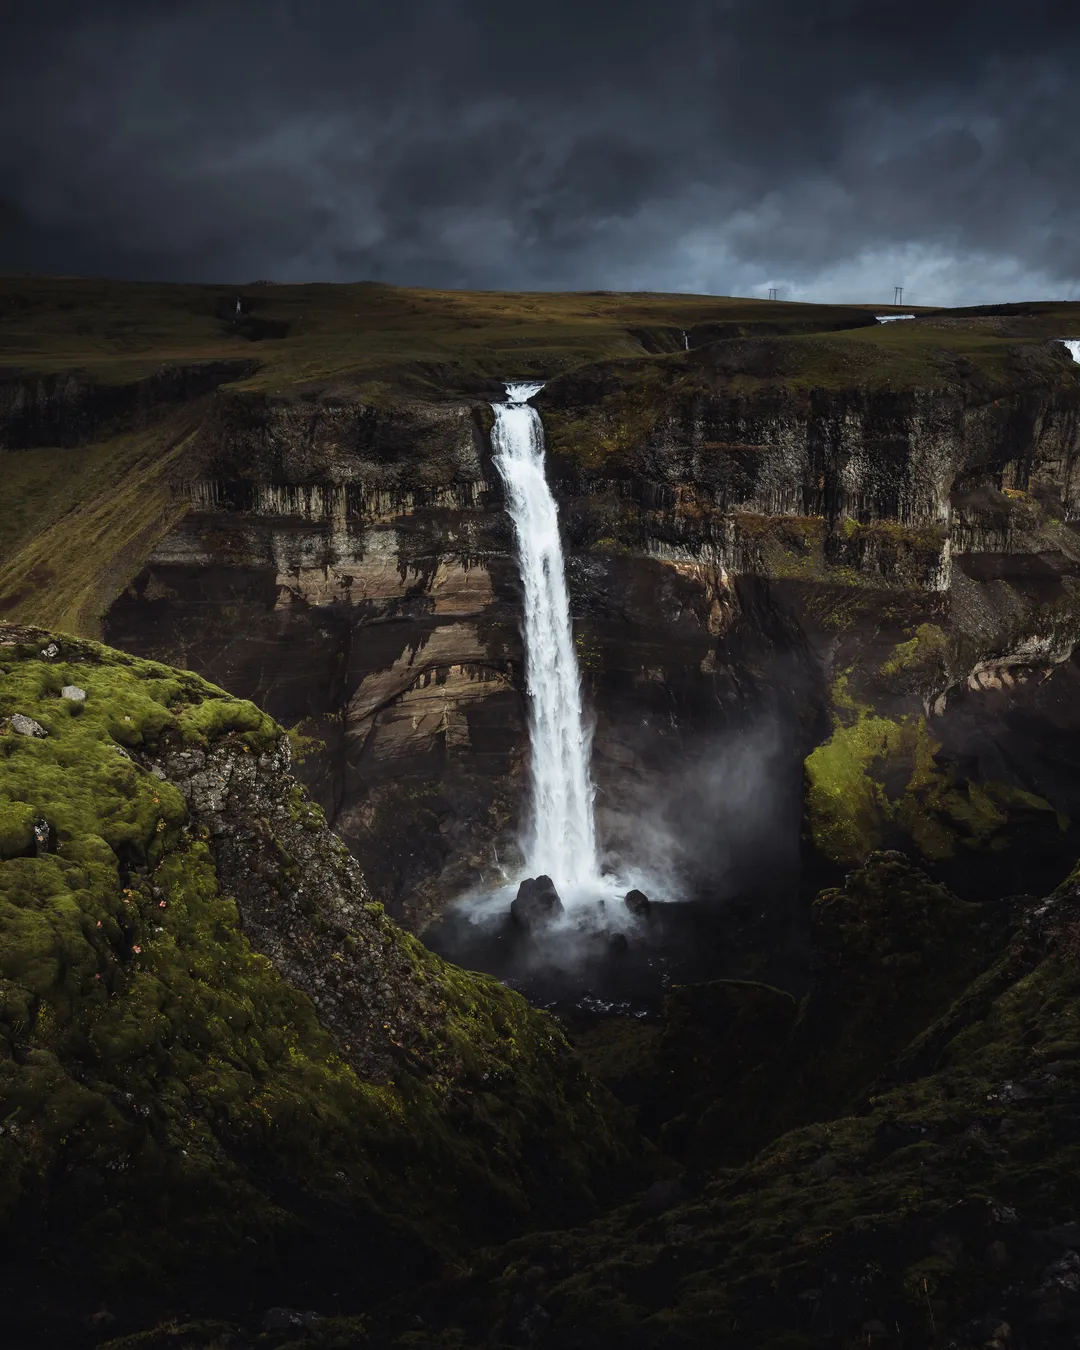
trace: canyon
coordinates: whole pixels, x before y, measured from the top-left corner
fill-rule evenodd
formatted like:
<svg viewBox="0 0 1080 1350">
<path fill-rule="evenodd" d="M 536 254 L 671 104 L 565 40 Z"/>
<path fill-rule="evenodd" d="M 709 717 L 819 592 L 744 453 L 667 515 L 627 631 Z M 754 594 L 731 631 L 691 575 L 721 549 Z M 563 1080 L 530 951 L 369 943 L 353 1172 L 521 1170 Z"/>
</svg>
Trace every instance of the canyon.
<svg viewBox="0 0 1080 1350">
<path fill-rule="evenodd" d="M 771 1325 L 730 1228 L 752 1177 L 777 1225 L 792 1174 L 825 1206 L 843 1190 L 843 1282 L 875 1200 L 864 1187 L 886 1154 L 897 1224 L 914 1186 L 904 1151 L 921 1129 L 941 1156 L 976 1159 L 1014 1199 L 1031 1181 L 969 1138 L 976 1081 L 1008 1115 L 1006 1084 L 1022 1079 L 1044 1143 L 1070 1108 L 1072 1032 L 1051 1027 L 1052 1004 L 1072 1026 L 1073 863 L 1080 854 L 1080 367 L 1065 340 L 1080 329 L 1080 306 L 1037 304 L 920 313 L 903 323 L 878 323 L 871 309 L 676 296 L 448 294 L 379 287 L 163 287 L 5 279 L 0 380 L 0 614 L 19 662 L 115 663 L 177 687 L 196 710 L 227 697 L 235 721 L 186 750 L 232 785 L 224 805 L 175 747 L 131 747 L 142 769 L 175 786 L 206 839 L 220 885 L 239 900 L 243 938 L 313 1005 L 315 1020 L 363 1082 L 429 1043 L 415 1030 L 493 997 L 443 972 L 449 1014 L 410 992 L 389 1048 L 350 1018 L 350 1000 L 388 1012 L 387 992 L 366 987 L 363 952 L 382 944 L 393 990 L 435 952 L 496 975 L 557 1012 L 603 1103 L 591 1117 L 570 1057 L 494 1064 L 501 1083 L 523 1073 L 519 1112 L 547 1090 L 571 1122 L 555 1126 L 586 1192 L 643 1189 L 641 1157 L 619 1132 L 609 1089 L 659 1155 L 651 1199 L 551 1241 L 525 1235 L 462 1275 L 468 1242 L 425 1227 L 409 1193 L 398 1234 L 419 1282 L 435 1277 L 427 1243 L 454 1267 L 421 1300 L 426 1326 L 454 1326 L 458 1341 L 410 1340 L 392 1309 L 371 1342 L 343 1326 L 341 1344 L 465 1344 L 493 1316 L 509 1344 L 563 1345 L 586 1324 L 599 1347 L 623 1314 L 588 1308 L 614 1253 L 650 1274 L 611 1296 L 660 1321 L 626 1345 L 693 1344 L 697 1287 L 712 1331 L 748 1317 L 762 1345 Z M 622 952 L 564 972 L 536 971 L 504 930 L 477 944 L 457 902 L 522 875 L 530 738 L 518 553 L 491 439 L 504 380 L 533 382 L 564 555 L 574 651 L 590 726 L 600 860 L 651 872 L 653 917 Z M 962 1242 L 1011 1245 L 1033 1290 L 1044 1239 L 1018 1239 L 980 1191 Z M 537 1140 L 495 1129 L 500 1170 L 483 1183 L 532 1204 Z M 448 1101 L 465 1133 L 489 1129 L 464 1098 L 482 1090 L 464 1059 L 419 1113 L 438 1137 Z M 938 1216 L 882 1241 L 881 1268 L 945 1281 L 919 1254 L 946 1221 Z M 831 1297 L 799 1256 L 784 1307 L 777 1323 L 802 1336 Z M 1061 1227 L 1070 1201 L 1055 1170 L 1024 1232 Z M 1021 1004 L 1054 1084 L 1025 1067 L 1009 1009 Z M 274 813 L 287 803 L 312 823 L 313 846 Z M 955 1164 L 942 1206 L 974 1202 Z M 514 1221 L 488 1232 L 478 1216 L 471 1241 L 504 1241 Z M 978 1280 L 953 1302 L 967 1316 L 983 1294 Z M 590 1212 L 588 1198 L 548 1221 L 571 1225 Z M 35 713 L 47 719 L 52 677 L 42 673 Z M 239 771 L 248 735 L 263 777 Z M 716 1307 L 704 1274 L 727 1261 Z M 32 862 L 21 833 L 3 867 Z M 944 1101 L 963 1100 L 964 1121 L 953 1130 Z M 388 915 L 377 942 L 369 908 L 379 901 Z M 302 902 L 305 868 L 316 878 L 312 912 Z M 513 1001 L 523 1039 L 542 1034 Z M 202 714 L 167 703 L 179 726 Z M 864 1315 L 902 1298 L 891 1286 Z M 421 1140 L 418 1167 L 442 1165 Z"/>
<path fill-rule="evenodd" d="M 721 759 L 703 747 L 748 734 L 774 747 L 775 802 L 759 791 L 759 837 L 785 833 L 789 855 L 800 848 L 787 796 L 801 794 L 802 762 L 821 743 L 832 747 L 810 767 L 872 750 L 881 782 L 852 820 L 833 821 L 824 779 L 809 823 L 823 862 L 856 862 L 868 840 L 923 839 L 923 857 L 961 887 L 964 871 L 1018 885 L 999 851 L 1017 814 L 1064 860 L 1078 841 L 1057 819 L 1080 815 L 1069 772 L 1048 762 L 1046 737 L 1070 766 L 1077 748 L 1046 703 L 1070 680 L 1076 638 L 1078 369 L 1061 342 L 1022 339 L 1039 316 L 942 320 L 823 334 L 721 336 L 691 327 L 689 350 L 581 364 L 553 377 L 537 397 L 565 539 L 576 648 L 595 719 L 594 754 L 600 839 L 612 853 L 633 853 L 644 815 L 660 848 L 670 832 L 656 810 Z M 515 858 L 525 739 L 518 579 L 500 482 L 492 464 L 488 399 L 464 396 L 452 384 L 435 395 L 319 389 L 245 390 L 244 380 L 221 389 L 185 451 L 174 490 L 183 510 L 104 614 L 102 634 L 118 646 L 185 666 L 262 706 L 295 731 L 299 772 L 396 916 L 419 932 L 439 917 L 449 896 L 499 880 L 498 860 Z M 736 893 L 762 861 L 752 842 L 721 862 L 704 841 L 677 846 L 679 882 L 688 892 Z M 880 751 L 826 733 L 840 715 L 882 740 Z M 1023 749 L 1005 724 L 1020 717 L 1029 728 Z M 688 838 L 711 807 L 682 818 Z M 898 782 L 903 823 L 883 781 Z M 875 716 L 860 722 L 843 699 Z"/>
</svg>

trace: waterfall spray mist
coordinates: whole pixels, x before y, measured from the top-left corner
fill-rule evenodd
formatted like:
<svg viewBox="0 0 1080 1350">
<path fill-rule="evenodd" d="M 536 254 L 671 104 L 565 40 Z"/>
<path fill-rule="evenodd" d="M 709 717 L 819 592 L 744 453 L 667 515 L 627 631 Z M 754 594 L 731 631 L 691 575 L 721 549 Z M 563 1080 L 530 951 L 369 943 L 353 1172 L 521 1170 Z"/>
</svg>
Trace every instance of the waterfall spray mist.
<svg viewBox="0 0 1080 1350">
<path fill-rule="evenodd" d="M 591 729 L 583 715 L 580 674 L 574 648 L 557 507 L 545 476 L 543 427 L 538 413 L 526 401 L 543 387 L 538 383 L 512 383 L 506 385 L 508 402 L 492 404 L 496 418 L 492 436 L 495 464 L 505 487 L 508 511 L 514 524 L 524 596 L 523 627 L 526 684 L 529 696 L 530 765 L 530 814 L 523 841 L 528 875 L 549 874 L 560 891 L 593 890 L 601 881 L 594 824 L 594 788 L 590 777 Z"/>
</svg>

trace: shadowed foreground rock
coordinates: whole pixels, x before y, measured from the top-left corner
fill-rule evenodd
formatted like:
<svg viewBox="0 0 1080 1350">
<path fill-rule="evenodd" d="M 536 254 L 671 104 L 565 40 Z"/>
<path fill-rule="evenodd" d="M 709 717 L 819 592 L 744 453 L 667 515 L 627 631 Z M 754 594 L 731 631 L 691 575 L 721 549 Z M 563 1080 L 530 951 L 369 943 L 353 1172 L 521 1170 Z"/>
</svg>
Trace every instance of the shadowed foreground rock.
<svg viewBox="0 0 1080 1350">
<path fill-rule="evenodd" d="M 814 990 L 795 1015 L 788 996 L 764 986 L 724 981 L 672 991 L 662 1034 L 642 1041 L 654 1063 L 654 1084 L 688 1101 L 690 1124 L 713 1083 L 717 1109 L 752 1114 L 754 1073 L 766 1072 L 782 1096 L 791 1066 L 813 1044 L 812 1074 L 787 1110 L 805 1118 L 796 1129 L 762 1130 L 758 1146 L 740 1165 L 689 1169 L 680 1180 L 668 1169 L 628 1203 L 586 1226 L 530 1234 L 470 1258 L 469 1265 L 357 1319 L 292 1312 L 269 1342 L 258 1318 L 229 1326 L 163 1326 L 138 1341 L 116 1341 L 111 1350 L 212 1350 L 226 1334 L 235 1350 L 294 1344 L 300 1328 L 334 1350 L 505 1350 L 525 1346 L 543 1350 L 851 1350 L 869 1344 L 987 1350 L 1073 1350 L 1080 1327 L 1080 1131 L 1080 873 L 1046 899 L 962 905 L 893 854 L 877 855 L 842 890 L 822 896 L 822 940 L 855 923 L 850 951 L 822 962 Z M 915 948 L 936 906 L 951 912 L 943 947 L 965 948 L 968 964 L 949 991 L 938 951 L 930 954 L 931 993 L 911 1016 L 910 1039 L 878 1018 L 917 987 Z M 848 1025 L 879 1055 L 850 1057 Z M 845 1092 L 850 1100 L 842 1113 L 813 1109 Z"/>
<path fill-rule="evenodd" d="M 634 1181 L 642 1153 L 608 1093 L 590 1081 L 553 1021 L 494 980 L 449 966 L 393 924 L 368 892 L 356 864 L 288 773 L 288 741 L 267 715 L 194 676 L 77 640 L 35 631 L 0 626 L 0 1285 L 6 1343 L 69 1344 L 87 1326 L 119 1329 L 182 1309 L 237 1312 L 253 1306 L 361 1307 L 488 1240 L 589 1213 L 598 1198 Z M 35 720 L 44 737 L 5 730 L 17 716 Z M 87 697 L 76 702 L 61 696 L 75 682 Z"/>
<path fill-rule="evenodd" d="M 1080 1128 L 1080 878 L 1076 874 L 1049 899 L 965 906 L 894 855 L 885 853 L 819 900 L 819 939 L 826 944 L 815 987 L 793 1022 L 780 992 L 729 981 L 674 992 L 664 1041 L 645 1043 L 659 1086 L 682 1095 L 692 1109 L 678 1122 L 683 1135 L 694 1122 L 702 1142 L 702 1103 L 713 1085 L 716 1117 L 753 1116 L 762 1100 L 787 1101 L 777 1116 L 802 1116 L 800 1128 L 772 1132 L 762 1112 L 758 1147 L 742 1165 L 688 1172 L 682 1199 L 658 1206 L 655 1189 L 589 1227 L 514 1241 L 451 1289 L 432 1290 L 426 1315 L 445 1328 L 443 1345 L 588 1350 L 742 1350 L 743 1346 L 834 1350 L 873 1343 L 966 1350 L 1073 1347 L 1080 1328 Z"/>
</svg>

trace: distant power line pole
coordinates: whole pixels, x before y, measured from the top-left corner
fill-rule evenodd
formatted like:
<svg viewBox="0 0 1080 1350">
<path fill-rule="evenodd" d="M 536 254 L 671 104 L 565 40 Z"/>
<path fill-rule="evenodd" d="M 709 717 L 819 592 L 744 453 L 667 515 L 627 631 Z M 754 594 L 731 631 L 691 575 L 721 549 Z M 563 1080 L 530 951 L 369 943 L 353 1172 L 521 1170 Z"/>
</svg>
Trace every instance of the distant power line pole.
<svg viewBox="0 0 1080 1350">
<path fill-rule="evenodd" d="M 894 286 L 894 306 L 902 305 L 903 301 L 903 293 L 904 287 L 902 286 Z"/>
<path fill-rule="evenodd" d="M 776 301 L 778 297 L 778 288 L 774 287 L 769 288 L 769 297 L 768 297 L 770 301 Z"/>
</svg>

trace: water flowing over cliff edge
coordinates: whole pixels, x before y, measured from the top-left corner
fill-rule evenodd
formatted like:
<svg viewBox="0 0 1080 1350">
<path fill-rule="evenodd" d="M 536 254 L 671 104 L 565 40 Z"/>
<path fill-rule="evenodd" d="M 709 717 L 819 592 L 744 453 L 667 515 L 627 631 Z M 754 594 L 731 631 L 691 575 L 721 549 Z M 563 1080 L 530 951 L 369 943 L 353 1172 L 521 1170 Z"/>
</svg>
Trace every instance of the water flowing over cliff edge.
<svg viewBox="0 0 1080 1350">
<path fill-rule="evenodd" d="M 507 384 L 507 403 L 494 403 L 493 460 L 505 487 L 508 511 L 513 521 L 522 587 L 522 623 L 526 687 L 529 699 L 529 783 L 525 845 L 525 871 L 531 875 L 549 874 L 563 894 L 599 887 L 600 877 L 594 822 L 594 789 L 590 774 L 591 730 L 582 705 L 581 678 L 575 654 L 557 507 L 546 480 L 542 423 L 527 401 L 541 390 L 542 384 Z"/>
</svg>

